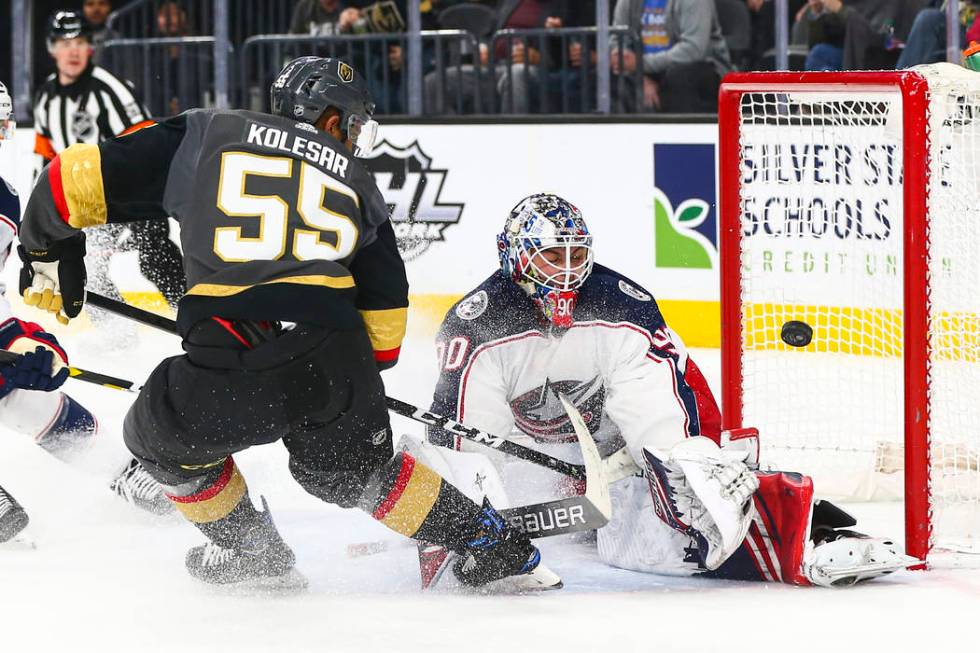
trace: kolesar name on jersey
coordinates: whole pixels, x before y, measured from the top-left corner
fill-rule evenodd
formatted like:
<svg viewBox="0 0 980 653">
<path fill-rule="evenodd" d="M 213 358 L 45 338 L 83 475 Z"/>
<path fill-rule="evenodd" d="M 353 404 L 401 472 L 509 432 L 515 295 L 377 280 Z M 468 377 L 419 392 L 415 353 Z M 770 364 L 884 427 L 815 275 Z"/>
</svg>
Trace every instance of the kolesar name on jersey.
<svg viewBox="0 0 980 653">
<path fill-rule="evenodd" d="M 349 163 L 348 158 L 321 143 L 278 129 L 264 125 L 250 123 L 246 140 L 247 143 L 285 152 L 303 157 L 323 169 L 341 177 L 345 179 Z"/>
</svg>

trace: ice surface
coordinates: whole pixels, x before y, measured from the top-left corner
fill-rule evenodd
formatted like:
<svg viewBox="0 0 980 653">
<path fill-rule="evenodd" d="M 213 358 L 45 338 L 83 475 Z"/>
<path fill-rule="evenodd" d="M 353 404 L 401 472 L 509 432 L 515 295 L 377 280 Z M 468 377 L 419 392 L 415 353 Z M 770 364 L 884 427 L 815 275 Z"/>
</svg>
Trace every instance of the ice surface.
<svg viewBox="0 0 980 653">
<path fill-rule="evenodd" d="M 0 429 L 0 480 L 29 510 L 35 549 L 0 544 L 0 653 L 23 651 L 359 651 L 714 651 L 779 646 L 795 651 L 860 650 L 869 651 L 968 650 L 976 645 L 974 619 L 980 608 L 980 572 L 970 569 L 904 573 L 848 590 L 801 589 L 786 586 L 657 577 L 605 567 L 590 547 L 560 538 L 540 541 L 546 562 L 565 579 L 564 590 L 532 596 L 482 596 L 419 592 L 415 551 L 360 512 L 335 509 L 305 494 L 288 474 L 284 449 L 276 443 L 236 455 L 253 496 L 266 495 L 282 534 L 296 551 L 299 567 L 311 580 L 307 592 L 291 596 L 242 596 L 198 584 L 183 571 L 185 550 L 204 540 L 195 529 L 177 519 L 149 517 L 116 499 L 107 489 L 109 472 L 126 459 L 119 428 L 131 395 L 71 381 L 64 388 L 97 413 L 102 429 L 99 442 L 73 466 L 56 460 L 22 436 Z M 102 345 L 92 330 L 63 337 L 75 365 L 136 380 L 143 379 L 161 357 L 180 351 L 175 339 L 141 327 L 132 348 Z M 431 344 L 418 336 L 408 341 L 401 365 L 384 375 L 389 393 L 412 403 L 426 403 L 435 374 Z M 357 558 L 346 556 L 349 543 L 389 542 L 386 552 Z M 694 351 L 694 355 L 717 389 L 718 351 Z M 860 506 L 857 513 L 885 525 L 896 506 Z M 418 431 L 413 423 L 396 417 L 395 434 Z"/>
</svg>

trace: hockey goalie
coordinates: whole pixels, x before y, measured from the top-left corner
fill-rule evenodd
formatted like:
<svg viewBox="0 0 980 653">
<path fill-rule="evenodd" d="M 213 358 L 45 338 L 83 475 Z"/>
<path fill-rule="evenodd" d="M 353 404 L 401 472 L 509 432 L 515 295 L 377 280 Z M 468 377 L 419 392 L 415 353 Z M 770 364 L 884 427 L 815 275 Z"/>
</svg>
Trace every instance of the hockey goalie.
<svg viewBox="0 0 980 653">
<path fill-rule="evenodd" d="M 592 237 L 579 210 L 561 197 L 540 193 L 521 200 L 510 213 L 497 243 L 501 267 L 448 311 L 436 341 L 440 374 L 431 410 L 497 436 L 527 437 L 551 455 L 569 457 L 575 450 L 573 427 L 558 398 L 563 393 L 576 405 L 608 463 L 619 460 L 620 478 L 610 485 L 614 516 L 596 535 L 599 557 L 609 565 L 638 571 L 843 587 L 915 564 L 891 541 L 857 533 L 854 518 L 828 502 L 815 501 L 812 480 L 801 473 L 758 471 L 758 436 L 753 429 L 722 434 L 718 407 L 703 376 L 678 337 L 666 324 L 652 295 L 622 275 L 593 262 Z M 472 453 L 453 454 L 442 447 L 459 450 L 463 442 L 449 432 L 431 429 L 426 455 L 472 476 Z M 505 473 L 501 482 L 497 467 L 474 476 L 492 501 L 502 503 L 515 485 Z M 438 557 L 432 547 L 420 549 L 424 586 L 438 577 Z M 569 493 L 583 490 L 568 482 L 560 484 Z"/>
</svg>

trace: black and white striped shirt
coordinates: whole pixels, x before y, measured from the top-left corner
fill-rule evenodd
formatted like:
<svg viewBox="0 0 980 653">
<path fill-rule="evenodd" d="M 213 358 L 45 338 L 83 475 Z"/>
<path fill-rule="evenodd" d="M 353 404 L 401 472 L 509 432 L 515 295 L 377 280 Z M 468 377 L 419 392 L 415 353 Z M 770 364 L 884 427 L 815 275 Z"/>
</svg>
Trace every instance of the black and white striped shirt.
<svg viewBox="0 0 980 653">
<path fill-rule="evenodd" d="M 123 133 L 148 121 L 148 111 L 136 97 L 131 83 L 119 79 L 103 68 L 91 64 L 74 83 L 64 85 L 59 82 L 56 73 L 49 76 L 37 94 L 34 108 L 36 137 L 35 152 L 49 160 L 76 142 L 94 144 Z"/>
</svg>

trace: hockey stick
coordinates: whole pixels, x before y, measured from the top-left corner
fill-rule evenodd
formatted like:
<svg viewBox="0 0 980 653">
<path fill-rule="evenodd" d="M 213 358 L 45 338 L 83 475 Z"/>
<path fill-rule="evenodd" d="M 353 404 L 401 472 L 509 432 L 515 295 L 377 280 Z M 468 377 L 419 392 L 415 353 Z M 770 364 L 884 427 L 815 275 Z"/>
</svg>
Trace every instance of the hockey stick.
<svg viewBox="0 0 980 653">
<path fill-rule="evenodd" d="M 559 396 L 573 425 L 586 465 L 576 465 L 457 422 L 446 417 L 434 414 L 402 401 L 386 396 L 386 406 L 393 412 L 425 424 L 443 428 L 463 438 L 520 459 L 537 464 L 586 482 L 585 495 L 503 510 L 501 514 L 511 523 L 533 537 L 549 536 L 599 528 L 607 523 L 611 515 L 611 505 L 604 465 L 589 431 L 577 410 L 564 396 Z M 175 321 L 92 292 L 87 292 L 87 301 L 95 306 L 141 323 L 173 334 L 177 333 Z"/>
<path fill-rule="evenodd" d="M 453 419 L 433 413 L 394 398 L 386 396 L 386 405 L 390 411 L 426 425 L 440 428 L 467 440 L 547 468 L 576 479 L 586 479 L 586 466 L 571 463 L 485 432 L 465 425 Z"/>
<path fill-rule="evenodd" d="M 605 476 L 603 463 L 594 441 L 579 412 L 565 396 L 560 394 L 559 398 L 571 421 L 585 461 L 586 491 L 584 495 L 502 510 L 501 515 L 532 538 L 551 536 L 598 528 L 605 525 L 611 517 L 612 511 L 608 480 Z"/>
<path fill-rule="evenodd" d="M 102 386 L 108 388 L 130 392 L 137 392 L 133 387 L 134 383 L 131 381 L 94 372 L 79 368 L 68 366 L 69 378 Z M 17 361 L 23 355 L 4 350 L 0 350 L 0 363 L 9 363 Z"/>
<path fill-rule="evenodd" d="M 142 324 L 164 331 L 173 335 L 177 334 L 177 323 L 173 320 L 152 312 L 144 310 L 90 291 L 86 291 L 85 302 L 102 309 L 130 319 Z"/>
</svg>

